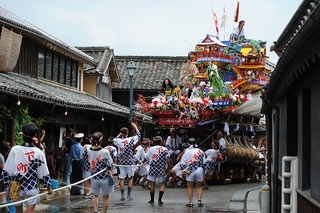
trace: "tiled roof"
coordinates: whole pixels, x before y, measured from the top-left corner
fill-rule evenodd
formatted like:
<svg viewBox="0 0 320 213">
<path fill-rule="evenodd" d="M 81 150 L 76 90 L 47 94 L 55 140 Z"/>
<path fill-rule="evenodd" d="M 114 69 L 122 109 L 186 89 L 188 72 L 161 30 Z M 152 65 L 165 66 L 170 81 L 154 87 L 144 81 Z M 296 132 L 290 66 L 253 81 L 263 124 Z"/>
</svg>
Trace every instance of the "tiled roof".
<svg viewBox="0 0 320 213">
<path fill-rule="evenodd" d="M 112 61 L 114 62 L 115 70 L 110 70 L 110 74 L 113 82 L 117 82 L 120 80 L 119 77 L 115 61 L 114 50 L 107 46 L 90 46 L 88 47 L 76 47 L 76 48 L 90 56 L 95 59 L 98 63 L 96 67 L 94 67 L 90 65 L 85 64 L 84 67 L 84 72 L 87 74 L 95 74 L 106 75 L 109 73 L 105 73 Z"/>
<path fill-rule="evenodd" d="M 272 99 L 272 102 L 276 102 L 301 80 L 310 72 L 313 72 L 312 65 L 316 63 L 320 57 L 319 44 L 320 32 L 319 28 L 320 18 L 320 0 L 311 0 L 309 1 L 303 1 L 283 32 L 278 39 L 277 44 L 282 52 L 275 69 L 270 79 L 270 81 L 267 87 L 268 98 Z"/>
<path fill-rule="evenodd" d="M 69 52 L 89 62 L 93 65 L 95 65 L 96 61 L 90 56 L 82 52 L 76 48 L 58 39 L 39 28 L 30 23 L 14 14 L 5 9 L 1 7 L 0 8 L 0 23 L 4 24 L 7 27 L 15 27 L 21 31 L 25 31 L 29 33 L 34 34 L 40 38 L 42 38 L 64 49 L 64 50 Z M 22 35 L 24 34 L 23 32 Z"/>
<path fill-rule="evenodd" d="M 117 66 L 121 81 L 119 83 L 115 83 L 113 89 L 117 90 L 125 90 L 129 89 L 130 79 L 128 74 L 127 67 L 128 63 L 132 60 L 137 68 L 135 73 L 133 77 L 133 88 L 136 90 L 161 90 L 162 83 L 165 78 L 169 78 L 173 84 L 177 85 L 181 82 L 179 80 L 181 67 L 185 64 L 187 60 L 187 56 L 177 56 L 173 57 L 161 56 L 115 56 Z"/>
<path fill-rule="evenodd" d="M 98 73 L 103 75 L 106 68 L 108 66 L 113 55 L 113 49 L 108 48 L 110 47 L 98 46 L 100 47 L 76 47 L 76 48 L 85 53 L 98 61 L 98 63 L 95 69 L 93 69 L 93 67 L 89 65 L 87 65 L 84 68 L 85 73 L 94 73 L 98 72 Z"/>
<path fill-rule="evenodd" d="M 125 117 L 129 116 L 129 108 L 114 102 L 107 102 L 89 94 L 72 89 L 67 88 L 60 86 L 55 85 L 39 80 L 31 78 L 11 72 L 7 73 L 0 73 L 0 93 L 5 93 L 10 95 L 14 95 L 30 99 L 40 100 L 41 102 L 54 103 L 58 105 L 65 106 L 72 108 L 78 108 L 86 110 L 90 110 L 104 112 L 119 115 Z M 148 116 L 140 115 L 139 113 L 138 117 L 143 117 L 148 118 Z"/>
<path fill-rule="evenodd" d="M 136 90 L 149 90 L 160 91 L 162 83 L 165 78 L 169 78 L 174 85 L 180 85 L 180 71 L 182 67 L 187 62 L 187 56 L 115 56 L 118 70 L 121 79 L 122 79 L 120 83 L 115 83 L 113 89 L 124 90 L 129 90 L 130 81 L 128 73 L 127 68 L 128 63 L 132 60 L 137 68 L 133 78 L 133 88 Z M 267 66 L 273 71 L 275 65 L 267 59 L 266 62 Z"/>
</svg>

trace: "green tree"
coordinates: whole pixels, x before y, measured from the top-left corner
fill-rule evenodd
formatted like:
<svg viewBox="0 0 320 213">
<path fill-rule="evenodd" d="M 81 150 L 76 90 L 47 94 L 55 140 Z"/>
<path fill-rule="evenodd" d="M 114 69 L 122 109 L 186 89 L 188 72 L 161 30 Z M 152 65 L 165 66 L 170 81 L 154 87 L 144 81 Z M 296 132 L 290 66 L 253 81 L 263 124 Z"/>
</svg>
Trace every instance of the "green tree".
<svg viewBox="0 0 320 213">
<path fill-rule="evenodd" d="M 29 112 L 29 108 L 27 104 L 22 104 L 18 106 L 14 106 L 10 109 L 4 105 L 0 105 L 0 132 L 3 132 L 3 121 L 6 119 L 12 119 L 14 123 L 14 141 L 15 145 L 20 144 L 24 141 L 22 137 L 19 133 L 21 132 L 22 128 L 23 125 L 29 122 L 33 122 L 34 123 L 38 126 L 42 126 L 43 119 L 32 115 Z"/>
</svg>

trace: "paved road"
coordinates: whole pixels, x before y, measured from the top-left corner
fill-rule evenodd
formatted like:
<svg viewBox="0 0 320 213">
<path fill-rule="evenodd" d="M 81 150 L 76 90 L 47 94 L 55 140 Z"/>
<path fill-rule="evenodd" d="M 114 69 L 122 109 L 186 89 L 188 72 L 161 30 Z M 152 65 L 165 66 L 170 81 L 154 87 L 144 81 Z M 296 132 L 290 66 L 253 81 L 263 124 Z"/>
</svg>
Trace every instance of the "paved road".
<svg viewBox="0 0 320 213">
<path fill-rule="evenodd" d="M 152 205 L 146 202 L 150 199 L 149 195 L 149 191 L 142 188 L 141 186 L 135 185 L 132 191 L 133 201 L 120 201 L 120 195 L 119 186 L 117 185 L 114 193 L 110 195 L 110 203 L 108 212 L 127 213 L 127 212 L 134 213 L 155 212 L 160 213 L 164 212 L 169 213 L 169 212 L 176 213 L 219 213 L 231 212 L 229 213 L 243 212 L 243 203 L 239 202 L 238 210 L 233 209 L 229 209 L 230 200 L 235 192 L 243 191 L 244 194 L 247 188 L 261 186 L 261 183 L 243 183 L 239 184 L 229 183 L 222 185 L 214 185 L 210 186 L 210 190 L 204 190 L 203 199 L 204 207 L 199 207 L 195 204 L 193 208 L 189 208 L 184 205 L 188 203 L 186 187 L 166 188 L 163 198 L 164 205 L 158 205 L 157 202 Z M 84 213 L 93 212 L 91 200 L 86 200 L 79 196 L 71 196 L 68 195 L 50 200 L 45 200 L 36 206 L 36 213 L 47 213 L 51 212 L 68 213 Z M 158 197 L 158 191 L 155 192 L 155 201 Z M 194 193 L 194 203 L 198 202 Z M 99 205 L 100 207 L 102 202 L 100 198 Z"/>
</svg>

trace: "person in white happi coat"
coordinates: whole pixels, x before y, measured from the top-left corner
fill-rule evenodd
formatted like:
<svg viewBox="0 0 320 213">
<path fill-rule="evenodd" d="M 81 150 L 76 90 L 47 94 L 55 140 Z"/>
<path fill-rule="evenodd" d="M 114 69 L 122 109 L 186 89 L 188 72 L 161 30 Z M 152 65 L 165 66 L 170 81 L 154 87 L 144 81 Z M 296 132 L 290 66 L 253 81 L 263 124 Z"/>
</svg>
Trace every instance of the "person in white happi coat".
<svg viewBox="0 0 320 213">
<path fill-rule="evenodd" d="M 147 202 L 152 204 L 154 203 L 155 185 L 156 181 L 158 181 L 160 186 L 159 187 L 159 191 L 158 204 L 162 205 L 163 204 L 162 199 L 164 192 L 165 188 L 166 172 L 170 165 L 170 155 L 167 148 L 160 145 L 162 141 L 162 137 L 161 136 L 157 136 L 153 139 L 155 146 L 150 147 L 146 155 L 147 163 L 149 166 L 149 172 L 147 178 L 149 180 L 150 190 L 150 196 L 151 200 Z"/>
<path fill-rule="evenodd" d="M 88 149 L 90 149 L 92 145 L 91 146 L 92 140 L 92 136 L 91 134 L 86 137 L 85 143 L 83 147 L 82 158 L 82 164 L 83 178 L 85 179 L 91 176 L 90 169 L 90 163 L 88 160 Z M 91 184 L 91 179 L 89 179 L 83 182 L 84 189 L 84 193 L 83 198 L 88 199 L 92 199 L 92 195 L 90 194 Z"/>
<path fill-rule="evenodd" d="M 230 35 L 230 41 L 235 42 L 241 39 L 244 39 L 245 37 L 245 28 L 244 30 L 245 21 L 243 20 L 241 20 L 238 25 L 239 26 L 235 27 Z"/>
<path fill-rule="evenodd" d="M 96 132 L 92 134 L 92 145 L 87 151 L 88 157 L 88 161 L 90 164 L 90 170 L 91 176 L 105 169 L 108 170 L 99 174 L 91 178 L 91 182 L 93 194 L 92 202 L 93 206 L 94 213 L 98 213 L 99 195 L 103 195 L 102 213 L 106 213 L 108 208 L 109 202 L 109 194 L 114 193 L 114 185 L 109 185 L 109 178 L 112 178 L 113 161 L 110 154 L 108 150 L 101 147 L 102 142 L 103 140 L 103 136 L 101 132 Z"/>
<path fill-rule="evenodd" d="M 226 141 L 224 137 L 223 130 L 219 129 L 217 130 L 212 134 L 215 136 L 216 140 L 218 140 L 220 146 L 219 150 L 222 155 L 223 159 L 221 160 L 225 161 L 227 156 L 226 153 L 227 144 Z"/>
<path fill-rule="evenodd" d="M 118 156 L 117 148 L 115 147 L 113 142 L 114 138 L 113 136 L 109 136 L 108 140 L 107 141 L 107 146 L 103 147 L 109 151 L 115 165 L 116 163 L 117 165 L 117 154 Z M 117 170 L 115 167 L 112 171 L 112 174 L 115 175 L 117 174 Z"/>
<path fill-rule="evenodd" d="M 50 180 L 50 175 L 46 161 L 46 158 L 43 152 L 37 147 L 34 145 L 39 141 L 36 137 L 38 131 L 38 127 L 33 123 L 28 123 L 22 126 L 22 134 L 24 142 L 20 145 L 13 146 L 9 153 L 6 163 L 0 176 L 0 181 L 3 181 L 6 187 L 8 187 L 11 181 L 19 181 L 21 186 L 19 200 L 23 200 L 34 196 L 39 194 L 39 181 L 45 186 L 51 195 L 52 191 Z M 26 212 L 33 213 L 35 209 L 36 204 L 40 201 L 40 196 L 32 199 L 25 202 L 26 206 Z M 23 213 L 22 203 L 16 205 L 16 213 Z"/>
<path fill-rule="evenodd" d="M 202 199 L 203 188 L 202 190 L 203 177 L 204 157 L 204 153 L 201 149 L 197 148 L 197 142 L 195 138 L 189 138 L 188 143 L 193 146 L 188 148 L 190 149 L 186 149 L 181 159 L 180 166 L 180 168 L 185 172 L 181 173 L 186 175 L 187 185 L 187 191 L 189 202 L 189 203 L 185 205 L 188 207 L 193 207 L 193 185 L 195 181 L 196 183 L 197 194 L 198 202 L 198 206 L 203 206 Z"/>
<path fill-rule="evenodd" d="M 173 164 L 176 164 L 176 158 L 179 154 L 181 151 L 182 138 L 178 135 L 177 134 L 177 130 L 175 128 L 171 128 L 170 131 L 170 136 L 167 137 L 166 144 L 167 149 L 168 148 L 170 156 L 171 154 L 171 159 Z"/>
<path fill-rule="evenodd" d="M 134 150 L 136 151 L 135 156 L 137 164 L 134 166 L 134 170 L 135 176 L 139 177 L 138 180 L 139 182 L 140 177 L 143 177 L 140 184 L 142 187 L 149 190 L 150 188 L 148 184 L 146 183 L 147 179 L 148 172 L 149 170 L 149 166 L 145 164 L 144 164 L 146 160 L 146 154 L 148 150 L 150 147 L 150 139 L 148 138 L 143 138 L 141 145 L 140 145 Z"/>
<path fill-rule="evenodd" d="M 120 185 L 121 199 L 119 200 L 123 201 L 125 200 L 124 193 L 125 182 L 125 178 L 128 177 L 128 186 L 127 199 L 130 200 L 134 200 L 131 196 L 131 192 L 133 183 L 133 175 L 134 177 L 133 167 L 134 161 L 133 146 L 137 144 L 141 138 L 141 134 L 136 124 L 132 123 L 131 122 L 131 126 L 135 129 L 136 135 L 128 138 L 129 130 L 127 127 L 123 127 L 120 129 L 120 133 L 114 138 L 114 145 L 118 147 L 118 164 L 120 173 L 118 176 L 120 180 Z"/>
<path fill-rule="evenodd" d="M 220 151 L 219 152 L 220 145 L 218 141 L 214 140 L 211 144 L 212 148 L 205 151 L 204 170 L 204 171 L 203 189 L 206 190 L 208 190 L 209 189 L 207 184 L 206 182 L 207 176 L 208 176 L 212 175 L 215 170 L 217 166 L 217 161 L 219 161 Z"/>
</svg>

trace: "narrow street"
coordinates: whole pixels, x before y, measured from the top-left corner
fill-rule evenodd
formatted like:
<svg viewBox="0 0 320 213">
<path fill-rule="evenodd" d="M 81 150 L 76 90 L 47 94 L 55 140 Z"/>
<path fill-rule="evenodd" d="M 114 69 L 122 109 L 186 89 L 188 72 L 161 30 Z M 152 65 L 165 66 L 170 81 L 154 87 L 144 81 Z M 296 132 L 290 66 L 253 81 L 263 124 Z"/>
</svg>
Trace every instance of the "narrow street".
<svg viewBox="0 0 320 213">
<path fill-rule="evenodd" d="M 231 199 L 236 192 L 241 193 L 243 192 L 243 199 L 246 195 L 247 189 L 254 188 L 259 188 L 261 185 L 260 181 L 255 183 L 240 183 L 236 184 L 232 183 L 227 183 L 223 185 L 211 185 L 209 190 L 204 190 L 202 201 L 204 203 L 204 207 L 198 207 L 197 203 L 196 195 L 194 191 L 194 204 L 193 208 L 186 207 L 185 205 L 188 201 L 186 187 L 166 188 L 163 199 L 164 204 L 159 206 L 157 202 L 152 205 L 148 203 L 149 199 L 149 190 L 144 189 L 138 185 L 134 185 L 132 191 L 133 201 L 120 201 L 120 193 L 119 186 L 117 185 L 114 193 L 110 195 L 110 202 L 108 212 L 127 213 L 162 212 L 189 213 L 198 212 L 196 213 L 205 212 L 221 213 L 224 212 L 246 212 L 244 203 L 239 200 L 229 206 Z M 36 213 L 51 213 L 55 212 L 68 213 L 82 213 L 93 212 L 91 200 L 83 199 L 82 196 L 75 196 L 65 195 L 65 196 L 49 200 L 45 200 L 36 206 Z M 102 198 L 99 199 L 99 211 L 101 210 Z M 156 202 L 158 195 L 158 190 L 156 190 L 155 197 Z"/>
</svg>

